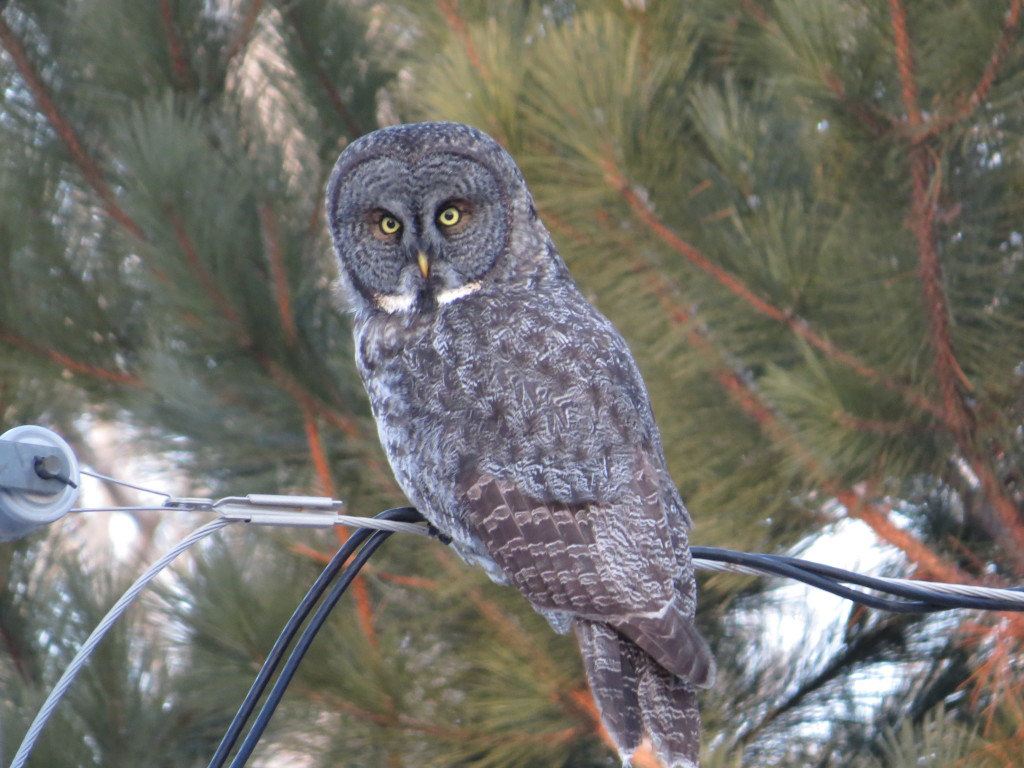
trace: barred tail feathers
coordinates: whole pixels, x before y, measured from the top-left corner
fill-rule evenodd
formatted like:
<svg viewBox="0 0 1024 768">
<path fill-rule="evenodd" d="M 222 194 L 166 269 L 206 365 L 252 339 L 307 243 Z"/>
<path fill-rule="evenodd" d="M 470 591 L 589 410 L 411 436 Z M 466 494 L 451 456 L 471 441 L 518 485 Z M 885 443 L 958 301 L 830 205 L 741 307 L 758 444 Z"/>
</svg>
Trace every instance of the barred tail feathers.
<svg viewBox="0 0 1024 768">
<path fill-rule="evenodd" d="M 643 735 L 642 717 L 638 697 L 638 680 L 635 666 L 636 648 L 606 624 L 578 619 L 574 624 L 589 684 L 603 722 L 624 764 L 639 746 Z"/>
<path fill-rule="evenodd" d="M 666 768 L 698 768 L 700 745 L 700 720 L 695 685 L 667 671 L 643 650 L 607 624 L 578 619 L 574 624 L 591 690 L 605 726 L 625 766 L 639 745 L 645 731 L 649 736 L 657 756 Z"/>
</svg>

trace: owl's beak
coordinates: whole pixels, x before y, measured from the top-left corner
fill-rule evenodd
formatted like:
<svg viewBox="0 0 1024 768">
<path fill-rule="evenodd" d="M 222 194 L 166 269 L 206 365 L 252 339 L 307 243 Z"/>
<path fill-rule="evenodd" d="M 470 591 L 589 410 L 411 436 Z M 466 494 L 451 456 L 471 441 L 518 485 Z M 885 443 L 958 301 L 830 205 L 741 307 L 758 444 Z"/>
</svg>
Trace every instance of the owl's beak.
<svg viewBox="0 0 1024 768">
<path fill-rule="evenodd" d="M 418 251 L 417 256 L 417 262 L 420 270 L 425 279 L 429 277 L 430 269 L 430 261 L 428 256 L 422 251 Z"/>
</svg>

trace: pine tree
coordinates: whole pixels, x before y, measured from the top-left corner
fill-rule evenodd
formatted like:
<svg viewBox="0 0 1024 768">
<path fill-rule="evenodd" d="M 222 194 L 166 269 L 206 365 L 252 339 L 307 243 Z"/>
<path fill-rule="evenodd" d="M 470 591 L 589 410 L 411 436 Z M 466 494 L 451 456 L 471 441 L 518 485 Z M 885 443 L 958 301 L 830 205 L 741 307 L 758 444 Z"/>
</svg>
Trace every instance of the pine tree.
<svg viewBox="0 0 1024 768">
<path fill-rule="evenodd" d="M 3 427 L 42 420 L 86 448 L 81 433 L 99 421 L 130 425 L 139 451 L 174 460 L 202 493 L 315 492 L 343 498 L 363 515 L 404 502 L 384 463 L 352 365 L 347 321 L 334 307 L 321 192 L 336 155 L 348 141 L 388 120 L 453 119 L 477 125 L 504 142 L 522 166 L 544 219 L 579 282 L 629 339 L 649 384 L 674 477 L 698 522 L 694 541 L 763 552 L 791 548 L 847 519 L 863 520 L 897 555 L 892 570 L 925 578 L 1010 585 L 1023 580 L 1021 339 L 1024 335 L 1020 2 L 692 2 L 413 2 L 394 4 L 252 0 L 219 6 L 192 0 L 12 0 L 0 10 L 0 185 L 0 419 Z M 436 544 L 392 539 L 314 647 L 264 744 L 265 755 L 307 755 L 313 765 L 597 766 L 610 764 L 571 642 L 553 635 L 513 592 L 493 587 Z M 718 651 L 723 680 L 704 700 L 707 765 L 911 764 L 915 753 L 1012 765 L 1018 754 L 1024 689 L 1014 663 L 1024 632 L 1017 616 L 976 614 L 921 620 L 852 611 L 845 639 L 817 658 L 780 659 L 750 631 L 770 592 L 765 581 L 719 576 L 703 580 L 700 620 Z M 331 535 L 228 530 L 118 627 L 45 734 L 33 765 L 204 765 L 278 629 L 338 540 Z M 14 744 L 74 647 L 127 579 L 95 563 L 81 565 L 70 520 L 54 530 L 2 548 L 2 745 Z M 894 668 L 902 686 L 883 701 L 860 700 L 856 680 Z"/>
</svg>

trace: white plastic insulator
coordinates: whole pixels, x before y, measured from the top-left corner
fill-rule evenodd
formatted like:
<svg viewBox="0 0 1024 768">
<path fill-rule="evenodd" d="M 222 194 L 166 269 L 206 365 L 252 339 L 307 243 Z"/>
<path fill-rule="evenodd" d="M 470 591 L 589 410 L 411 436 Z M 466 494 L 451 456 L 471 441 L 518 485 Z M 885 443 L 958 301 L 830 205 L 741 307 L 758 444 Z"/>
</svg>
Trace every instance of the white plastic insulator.
<svg viewBox="0 0 1024 768">
<path fill-rule="evenodd" d="M 53 494 L 37 493 L 16 489 L 0 488 L 0 540 L 10 540 L 22 537 L 41 527 L 60 519 L 72 509 L 78 497 L 78 488 L 66 484 L 60 492 Z M 67 477 L 78 487 L 81 479 L 77 458 L 65 440 L 50 430 L 39 426 L 27 425 L 14 428 L 0 435 L 0 439 L 23 444 L 40 445 L 59 450 L 68 469 Z"/>
</svg>

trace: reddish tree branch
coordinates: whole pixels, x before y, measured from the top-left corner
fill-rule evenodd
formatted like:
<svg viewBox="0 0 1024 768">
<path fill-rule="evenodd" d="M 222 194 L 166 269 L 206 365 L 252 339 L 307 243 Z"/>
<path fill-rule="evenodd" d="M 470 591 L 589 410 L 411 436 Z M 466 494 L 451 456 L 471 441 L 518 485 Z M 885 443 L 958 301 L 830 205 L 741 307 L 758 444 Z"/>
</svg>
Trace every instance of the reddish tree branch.
<svg viewBox="0 0 1024 768">
<path fill-rule="evenodd" d="M 1014 38 L 1017 34 L 1024 0 L 1012 0 L 1010 8 L 1007 12 L 1003 31 L 978 83 L 967 99 L 964 108 L 970 110 L 977 108 L 987 96 L 1009 51 Z"/>
<path fill-rule="evenodd" d="M 248 5 L 239 32 L 232 42 L 225 56 L 225 68 L 229 67 L 231 63 L 247 45 L 251 37 L 253 29 L 262 9 L 263 0 L 252 0 Z"/>
<path fill-rule="evenodd" d="M 303 407 L 304 424 L 310 455 L 316 472 L 320 492 L 332 498 L 336 497 L 336 491 L 318 426 L 313 411 L 307 407 Z M 379 651 L 379 643 L 374 622 L 374 614 L 368 588 L 364 578 L 358 574 L 352 583 L 356 604 L 357 614 L 362 632 L 375 652 Z M 340 546 L 349 540 L 349 531 L 341 526 L 336 526 L 335 531 Z"/>
<path fill-rule="evenodd" d="M 1009 52 L 1014 39 L 1018 33 L 1024 0 L 1012 0 L 1010 7 L 1005 16 L 1004 27 L 984 70 L 975 87 L 962 99 L 961 106 L 951 115 L 943 119 L 935 119 L 917 139 L 921 141 L 941 133 L 950 126 L 968 118 L 986 99 Z"/>
<path fill-rule="evenodd" d="M 250 353 L 275 384 L 294 398 L 304 413 L 316 413 L 322 416 L 327 422 L 355 440 L 364 441 L 365 437 L 355 420 L 331 407 L 319 402 L 286 370 L 275 361 L 255 347 L 242 319 L 234 310 L 216 285 L 213 278 L 197 254 L 183 223 L 173 210 L 168 210 L 168 217 L 179 247 L 203 288 L 232 326 L 239 345 Z M 394 491 L 395 486 L 389 475 L 375 458 L 367 457 L 366 462 L 381 489 L 390 492 Z"/>
<path fill-rule="evenodd" d="M 850 514 L 866 522 L 879 538 L 902 551 L 919 569 L 922 574 L 949 581 L 969 583 L 970 577 L 953 565 L 947 562 L 920 540 L 892 524 L 885 509 L 864 499 L 853 491 L 844 488 L 802 444 L 796 435 L 777 416 L 775 411 L 742 375 L 718 364 L 713 374 L 738 406 L 755 421 L 774 443 L 793 455 L 812 477 L 817 478 L 823 489 L 840 501 Z M 673 323 L 684 324 L 690 328 L 687 338 L 693 347 L 718 360 L 722 357 L 716 352 L 712 341 L 695 326 L 689 313 L 672 301 L 669 287 L 653 269 L 648 269 L 650 288 L 666 308 Z"/>
<path fill-rule="evenodd" d="M 0 14 L 0 43 L 7 51 L 41 111 L 58 136 L 67 147 L 75 164 L 98 197 L 108 214 L 134 237 L 141 241 L 146 239 L 142 230 L 135 222 L 119 205 L 113 192 L 106 182 L 99 166 L 83 146 L 71 124 L 57 107 L 48 88 L 42 81 L 17 35 Z"/>
<path fill-rule="evenodd" d="M 1015 570 L 1018 575 L 1024 575 L 1024 525 L 1021 511 L 994 470 L 985 458 L 975 456 L 969 458 L 972 470 L 978 478 L 983 495 L 994 511 L 998 526 L 989 531 L 1015 566 Z"/>
<path fill-rule="evenodd" d="M 159 0 L 159 13 L 162 28 L 167 40 L 168 51 L 176 84 L 180 90 L 187 91 L 192 87 L 192 79 L 188 61 L 178 36 L 174 21 L 173 9 L 171 0 Z"/>
<path fill-rule="evenodd" d="M 427 578 L 403 575 L 371 568 L 371 572 L 379 579 L 402 586 L 414 589 L 420 589 L 432 591 L 436 590 L 440 587 L 440 583 L 436 580 Z M 370 567 L 369 563 L 363 569 Z"/>
<path fill-rule="evenodd" d="M 329 74 L 320 63 L 322 56 L 310 43 L 302 32 L 301 25 L 294 10 L 289 8 L 282 11 L 283 16 L 290 24 L 300 48 L 306 58 L 307 63 L 312 69 L 329 103 L 340 119 L 349 140 L 353 140 L 365 133 L 339 92 Z"/>
<path fill-rule="evenodd" d="M 931 431 L 924 427 L 917 427 L 903 423 L 880 420 L 861 419 L 840 409 L 833 412 L 833 417 L 837 423 L 851 430 L 886 435 L 900 435 L 915 432 Z"/>
<path fill-rule="evenodd" d="M 449 27 L 462 44 L 465 49 L 472 68 L 477 71 L 486 74 L 479 54 L 471 38 L 468 25 L 465 20 L 458 12 L 458 0 L 438 0 L 437 4 Z"/>
<path fill-rule="evenodd" d="M 251 344 L 251 340 L 240 317 L 218 287 L 212 275 L 200 258 L 192 243 L 184 224 L 180 218 L 171 207 L 167 206 L 167 216 L 170 223 L 177 243 L 189 266 L 199 281 L 201 286 L 208 296 L 235 328 L 239 335 L 241 344 L 248 348 Z"/>
<path fill-rule="evenodd" d="M 258 208 L 265 249 L 268 257 L 273 287 L 279 315 L 288 344 L 294 345 L 297 340 L 297 330 L 292 310 L 290 293 L 284 263 L 283 250 L 276 217 L 269 203 L 261 203 Z"/>
<path fill-rule="evenodd" d="M 921 124 L 921 115 L 917 99 L 917 91 L 910 38 L 907 26 L 907 19 L 906 8 L 902 0 L 890 0 L 890 15 L 893 28 L 897 62 L 903 101 L 908 123 L 913 127 Z"/>
<path fill-rule="evenodd" d="M 939 259 L 936 229 L 936 200 L 940 184 L 931 148 L 917 137 L 913 129 L 921 125 L 921 113 L 918 105 L 911 42 L 907 26 L 906 9 L 901 0 L 889 0 L 904 107 L 911 130 L 911 145 L 908 150 L 912 188 L 910 226 L 917 242 L 919 269 L 925 310 L 929 323 L 929 342 L 933 352 L 933 367 L 942 398 L 944 418 L 956 438 L 958 448 L 978 477 L 985 497 L 995 510 L 999 526 L 990 533 L 1006 547 L 1019 573 L 1024 573 L 1024 525 L 1021 513 L 997 477 L 977 440 L 975 418 L 965 396 L 972 388 L 956 357 L 950 332 L 951 313 L 943 285 L 943 269 Z M 971 98 L 982 99 L 991 86 L 1001 60 L 1005 55 L 1020 17 L 1020 0 L 1015 0 L 1009 12 L 1003 36 L 994 53 L 982 79 Z"/>
<path fill-rule="evenodd" d="M 264 354 L 255 351 L 255 357 L 274 383 L 293 397 L 303 410 L 315 413 L 331 425 L 352 439 L 361 442 L 365 441 L 366 437 L 355 420 L 313 397 L 290 373 Z M 381 489 L 389 493 L 399 492 L 390 475 L 376 458 L 368 455 L 364 460 L 371 473 Z"/>
<path fill-rule="evenodd" d="M 927 545 L 907 531 L 898 527 L 891 521 L 887 507 L 869 501 L 853 490 L 844 489 L 834 492 L 835 497 L 846 509 L 850 516 L 861 520 L 871 527 L 878 538 L 899 550 L 918 568 L 917 576 L 953 583 L 974 584 L 978 581 L 941 557 Z"/>
<path fill-rule="evenodd" d="M 464 49 L 471 68 L 489 88 L 494 81 L 493 75 L 473 41 L 469 25 L 459 11 L 458 0 L 437 0 L 437 6 L 449 28 Z M 508 143 L 506 132 L 494 113 L 491 112 L 483 116 L 487 123 L 488 132 L 501 144 L 507 147 Z"/>
<path fill-rule="evenodd" d="M 824 76 L 824 83 L 836 96 L 840 104 L 852 115 L 857 118 L 868 131 L 874 135 L 880 136 L 886 133 L 891 127 L 892 121 L 886 114 L 870 103 L 850 97 L 842 81 L 835 74 L 830 73 Z"/>
<path fill-rule="evenodd" d="M 950 312 L 943 285 L 943 270 L 939 259 L 935 223 L 935 207 L 933 187 L 938 183 L 932 176 L 929 149 L 922 144 L 910 148 L 910 169 L 912 184 L 912 201 L 910 225 L 917 242 L 919 267 L 925 309 L 929 322 L 929 340 L 934 356 L 933 364 L 942 398 L 944 419 L 950 426 L 963 450 L 968 446 L 974 426 L 974 419 L 965 402 L 962 392 L 970 389 L 970 383 L 960 367 L 955 355 L 950 334 Z"/>
<path fill-rule="evenodd" d="M 336 494 L 336 490 L 330 470 L 328 461 L 324 450 L 320 432 L 314 413 L 310 408 L 303 406 L 304 427 L 311 459 L 316 473 L 319 493 L 334 498 Z M 339 534 L 344 534 L 346 529 L 338 527 Z M 339 537 L 342 543 L 347 539 L 347 535 Z"/>
<path fill-rule="evenodd" d="M 852 369 L 867 380 L 899 394 L 909 403 L 945 423 L 943 410 L 923 396 L 902 383 L 889 379 L 855 356 L 839 348 L 835 344 L 814 331 L 802 318 L 775 306 L 753 293 L 739 277 L 713 263 L 699 250 L 682 239 L 657 217 L 650 205 L 635 193 L 627 180 L 612 163 L 606 162 L 602 164 L 608 182 L 617 189 L 637 216 L 665 243 L 696 266 L 710 275 L 731 292 L 740 297 L 756 311 L 784 325 L 797 335 L 824 353 L 831 359 Z"/>
<path fill-rule="evenodd" d="M 74 373 L 83 375 L 120 385 L 140 386 L 141 382 L 134 374 L 111 370 L 73 359 L 69 356 L 55 350 L 47 348 L 14 333 L 0 326 L 0 340 L 18 348 L 47 359 L 60 366 Z"/>
</svg>

